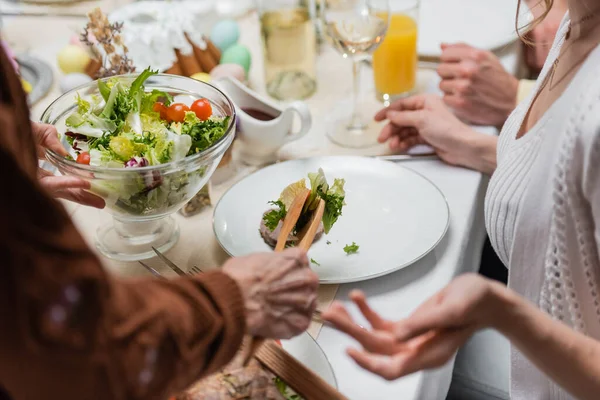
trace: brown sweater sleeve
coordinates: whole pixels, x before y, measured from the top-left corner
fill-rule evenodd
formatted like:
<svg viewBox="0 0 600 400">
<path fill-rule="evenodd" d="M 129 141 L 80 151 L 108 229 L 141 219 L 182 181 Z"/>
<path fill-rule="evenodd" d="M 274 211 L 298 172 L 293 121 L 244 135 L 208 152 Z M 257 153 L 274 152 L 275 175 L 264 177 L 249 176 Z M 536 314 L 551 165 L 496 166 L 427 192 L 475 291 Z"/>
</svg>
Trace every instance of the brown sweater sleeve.
<svg viewBox="0 0 600 400">
<path fill-rule="evenodd" d="M 17 154 L 24 149 L 15 149 L 7 139 L 10 133 L 0 129 L 0 170 L 2 174 L 0 203 L 0 383 L 14 400 L 25 399 L 165 399 L 183 389 L 199 378 L 217 370 L 231 359 L 240 345 L 245 328 L 243 301 L 240 290 L 232 279 L 220 272 L 205 273 L 196 277 L 165 281 L 151 279 L 123 280 L 109 276 L 78 233 L 62 206 L 42 192 L 37 183 L 19 163 Z"/>
</svg>

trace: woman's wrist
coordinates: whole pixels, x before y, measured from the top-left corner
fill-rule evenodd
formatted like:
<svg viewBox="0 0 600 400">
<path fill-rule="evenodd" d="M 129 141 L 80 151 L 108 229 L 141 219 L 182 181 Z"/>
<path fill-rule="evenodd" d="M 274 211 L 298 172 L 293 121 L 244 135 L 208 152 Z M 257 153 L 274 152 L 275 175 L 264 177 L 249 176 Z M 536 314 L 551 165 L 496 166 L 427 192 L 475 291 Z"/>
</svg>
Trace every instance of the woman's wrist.
<svg viewBox="0 0 600 400">
<path fill-rule="evenodd" d="M 461 143 L 459 144 L 460 154 L 460 159 L 459 164 L 465 167 L 476 170 L 483 173 L 491 175 L 496 168 L 496 160 L 497 138 L 496 136 L 489 135 L 478 132 L 468 127 L 468 130 L 462 137 Z"/>
<path fill-rule="evenodd" d="M 513 291 L 501 284 L 491 280 L 488 282 L 489 288 L 488 299 L 486 303 L 486 312 L 484 324 L 485 326 L 496 330 L 508 337 L 512 336 L 514 328 L 520 326 L 529 304 L 522 298 Z"/>
</svg>

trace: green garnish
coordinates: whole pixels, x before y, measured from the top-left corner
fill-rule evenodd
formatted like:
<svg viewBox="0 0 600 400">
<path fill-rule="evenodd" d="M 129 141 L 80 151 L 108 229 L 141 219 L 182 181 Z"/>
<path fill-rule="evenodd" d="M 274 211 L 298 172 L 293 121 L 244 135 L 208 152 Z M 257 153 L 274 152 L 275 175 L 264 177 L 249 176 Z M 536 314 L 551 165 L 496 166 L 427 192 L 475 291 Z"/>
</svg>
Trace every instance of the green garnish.
<svg viewBox="0 0 600 400">
<path fill-rule="evenodd" d="M 265 225 L 270 231 L 274 231 L 277 227 L 280 221 L 284 219 L 287 213 L 285 205 L 280 200 L 272 201 L 268 203 L 278 207 L 278 209 L 273 209 L 264 215 L 263 218 Z"/>
<path fill-rule="evenodd" d="M 331 245 L 331 241 L 327 240 L 326 243 L 327 245 Z"/>
<path fill-rule="evenodd" d="M 275 385 L 283 397 L 287 400 L 301 400 L 303 399 L 299 395 L 294 393 L 294 394 L 290 393 L 290 391 L 287 384 L 282 380 L 279 377 L 275 377 L 274 380 Z"/>
<path fill-rule="evenodd" d="M 351 245 L 346 245 L 343 249 L 346 254 L 349 255 L 357 253 L 359 249 L 359 246 L 354 242 L 353 241 Z"/>
<path fill-rule="evenodd" d="M 310 261 L 312 264 L 316 264 L 314 265 L 320 266 L 320 265 L 317 261 L 312 258 L 311 257 Z"/>
</svg>

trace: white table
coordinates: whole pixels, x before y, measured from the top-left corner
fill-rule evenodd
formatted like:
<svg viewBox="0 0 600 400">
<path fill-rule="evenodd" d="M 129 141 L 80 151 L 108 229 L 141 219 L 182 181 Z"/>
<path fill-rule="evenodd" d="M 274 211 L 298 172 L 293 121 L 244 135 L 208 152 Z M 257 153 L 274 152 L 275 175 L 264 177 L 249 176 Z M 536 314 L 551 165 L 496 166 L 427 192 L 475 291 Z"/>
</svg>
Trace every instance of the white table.
<svg viewBox="0 0 600 400">
<path fill-rule="evenodd" d="M 488 179 L 476 172 L 448 166 L 438 161 L 409 161 L 402 164 L 422 174 L 438 186 L 446 197 L 449 204 L 451 221 L 448 233 L 434 251 L 415 264 L 388 276 L 356 284 L 341 285 L 335 298 L 344 302 L 350 289 L 359 288 L 366 292 L 374 308 L 387 318 L 398 319 L 406 316 L 427 298 L 445 286 L 457 275 L 478 269 L 481 249 L 485 236 L 483 221 L 483 200 Z M 345 349 L 353 343 L 348 337 L 324 326 L 316 338 L 333 366 L 340 389 L 348 398 L 355 400 L 389 399 L 416 400 L 444 399 L 451 381 L 453 362 L 435 371 L 420 372 L 392 382 L 386 382 L 358 368 L 345 354 Z M 367 151 L 349 151 L 335 146 L 326 139 L 321 122 L 325 112 L 337 101 L 350 93 L 350 66 L 331 50 L 325 50 L 319 60 L 319 93 L 308 102 L 315 120 L 315 126 L 305 138 L 282 149 L 281 155 L 284 159 L 323 154 L 373 154 L 383 152 L 385 148 L 378 148 Z M 32 54 L 48 61 L 56 70 L 55 55 L 68 41 L 74 27 L 81 26 L 84 20 L 80 18 L 41 18 L 34 20 L 30 17 L 4 17 L 6 39 L 15 44 L 17 50 L 26 49 Z M 503 64 L 511 72 L 518 73 L 519 58 L 515 44 L 504 50 L 501 56 Z M 437 91 L 438 79 L 432 70 L 422 70 L 419 75 L 419 90 L 424 91 Z M 256 88 L 263 88 L 260 57 L 255 56 L 250 80 Z M 210 249 L 205 256 L 215 263 L 223 260 L 223 253 L 214 240 L 209 238 Z M 71 215 L 94 215 L 99 219 L 106 219 L 106 214 L 70 206 Z M 253 50 L 259 49 L 258 35 L 242 34 L 242 40 Z M 34 107 L 33 116 L 38 117 L 43 109 L 57 93 L 56 84 L 52 94 Z M 256 21 L 251 18 L 242 22 L 242 32 L 254 29 Z M 366 96 L 372 96 L 371 79 L 365 79 Z M 120 266 L 117 271 L 127 274 L 141 274 L 140 270 L 122 270 Z M 43 35 L 32 34 L 30 27 L 34 21 L 38 32 L 47 32 Z M 491 134 L 497 133 L 494 128 L 479 128 Z M 207 235 L 211 234 L 209 223 L 205 222 Z M 182 244 L 176 247 L 173 254 L 178 252 Z M 351 307 L 352 314 L 358 313 Z"/>
</svg>

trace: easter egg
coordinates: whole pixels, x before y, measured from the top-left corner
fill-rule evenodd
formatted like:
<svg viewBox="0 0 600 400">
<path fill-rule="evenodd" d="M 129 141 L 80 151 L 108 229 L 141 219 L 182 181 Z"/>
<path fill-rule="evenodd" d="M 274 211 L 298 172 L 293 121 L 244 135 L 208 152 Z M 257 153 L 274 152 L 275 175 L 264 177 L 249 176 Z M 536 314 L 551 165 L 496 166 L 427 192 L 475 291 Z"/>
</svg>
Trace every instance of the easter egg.
<svg viewBox="0 0 600 400">
<path fill-rule="evenodd" d="M 86 67 L 90 61 L 90 58 L 87 52 L 83 47 L 74 45 L 67 45 L 58 53 L 57 57 L 57 61 L 60 68 L 65 74 L 72 73 L 80 73 L 84 72 Z"/>
<path fill-rule="evenodd" d="M 240 44 L 235 44 L 227 49 L 222 55 L 220 63 L 223 64 L 237 64 L 243 67 L 247 75 L 251 65 L 251 56 L 250 52 L 247 47 Z"/>
<path fill-rule="evenodd" d="M 59 85 L 61 92 L 64 93 L 87 83 L 91 82 L 93 80 L 88 75 L 81 73 L 72 73 L 68 74 L 61 78 Z"/>
<path fill-rule="evenodd" d="M 231 77 L 236 79 L 244 83 L 246 76 L 245 78 L 246 73 L 243 67 L 237 64 L 220 64 L 213 69 L 210 74 L 213 79 L 218 79 L 227 77 Z"/>
<path fill-rule="evenodd" d="M 211 75 L 208 74 L 203 72 L 199 72 L 190 76 L 190 78 L 207 83 L 211 81 Z"/>
<path fill-rule="evenodd" d="M 233 45 L 237 43 L 240 35 L 240 31 L 237 22 L 233 20 L 228 19 L 220 21 L 213 26 L 210 36 L 210 40 L 222 51 L 224 51 Z"/>
</svg>

